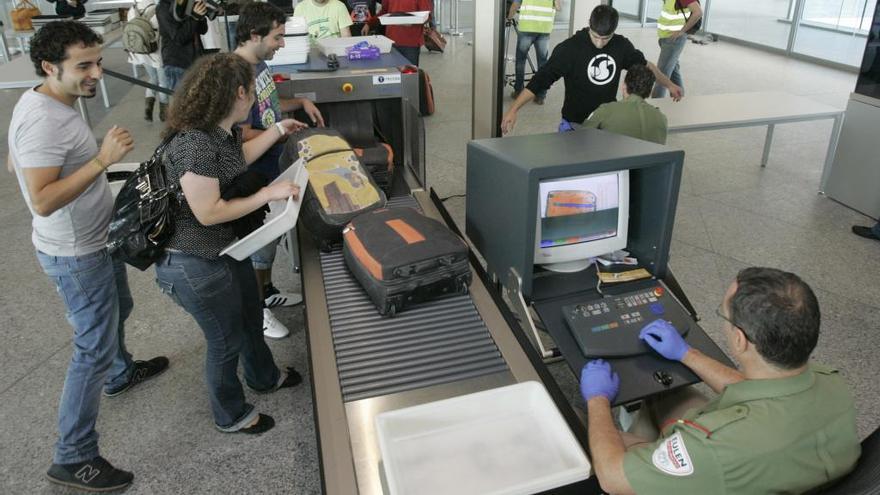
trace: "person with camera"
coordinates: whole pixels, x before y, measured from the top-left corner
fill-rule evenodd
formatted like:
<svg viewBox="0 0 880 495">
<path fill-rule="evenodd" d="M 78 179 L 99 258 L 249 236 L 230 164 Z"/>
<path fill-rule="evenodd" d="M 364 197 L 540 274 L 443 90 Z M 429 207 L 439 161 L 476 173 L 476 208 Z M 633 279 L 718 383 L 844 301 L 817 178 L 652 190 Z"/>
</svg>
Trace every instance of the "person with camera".
<svg viewBox="0 0 880 495">
<path fill-rule="evenodd" d="M 656 65 L 662 73 L 666 76 L 683 91 L 684 87 L 679 61 L 682 52 L 687 42 L 688 33 L 700 20 L 703 14 L 699 0 L 664 0 L 660 16 L 657 21 L 658 43 L 660 47 L 660 54 Z M 667 89 L 658 83 L 653 90 L 652 97 L 666 97 Z"/>
<path fill-rule="evenodd" d="M 270 3 L 252 2 L 241 9 L 236 29 L 236 53 L 252 65 L 256 76 L 255 81 L 256 99 L 247 121 L 241 124 L 243 142 L 247 142 L 266 133 L 275 134 L 274 124 L 282 120 L 282 114 L 302 109 L 313 124 L 324 127 L 323 117 L 315 105 L 306 98 L 280 99 L 269 67 L 266 63 L 284 45 L 285 13 Z M 290 331 L 272 315 L 271 308 L 279 306 L 291 306 L 302 302 L 301 294 L 280 292 L 272 283 L 272 267 L 276 255 L 278 240 L 263 247 L 251 256 L 264 304 L 264 335 L 269 338 L 284 338 Z M 283 143 L 279 142 L 272 146 L 251 165 L 250 169 L 264 177 L 267 183 L 278 177 L 281 171 L 279 161 L 284 148 Z"/>
<path fill-rule="evenodd" d="M 51 3 L 55 3 L 55 11 L 58 16 L 70 17 L 77 19 L 84 17 L 86 13 L 84 4 L 85 4 L 87 0 L 46 0 Z"/>
<path fill-rule="evenodd" d="M 302 124 L 290 118 L 274 123 L 268 131 L 242 144 L 242 129 L 236 124 L 248 118 L 255 100 L 254 72 L 251 64 L 236 54 L 222 53 L 203 57 L 187 72 L 169 110 L 167 136 L 173 135 L 163 155 L 170 184 L 179 182 L 182 194 L 174 215 L 174 232 L 167 245 L 166 254 L 156 262 L 157 283 L 162 291 L 192 316 L 201 329 L 207 342 L 205 372 L 215 427 L 222 432 L 258 434 L 274 427 L 274 418 L 257 412 L 247 401 L 237 371 L 240 357 L 246 384 L 256 393 L 269 393 L 299 384 L 302 379 L 295 369 L 279 370 L 263 335 L 263 306 L 252 263 L 249 259 L 238 261 L 219 253 L 237 238 L 232 222 L 261 208 L 270 201 L 283 200 L 300 193 L 296 185 L 285 180 L 261 188 L 249 196 L 223 199 L 222 193 L 277 141 L 302 128 Z"/>
<path fill-rule="evenodd" d="M 134 147 L 130 131 L 114 126 L 107 132 L 99 148 L 88 124 L 73 107 L 78 98 L 94 98 L 102 71 L 102 37 L 77 21 L 55 21 L 38 30 L 30 41 L 30 57 L 42 82 L 22 95 L 13 111 L 8 133 L 10 157 L 22 194 L 34 220 L 32 239 L 40 266 L 54 283 L 66 309 L 68 321 L 73 328 L 73 353 L 69 363 L 59 405 L 59 437 L 47 478 L 54 483 L 90 491 L 120 490 L 132 482 L 132 473 L 111 466 L 99 453 L 96 425 L 101 394 L 115 397 L 168 368 L 168 358 L 157 357 L 147 361 L 134 361 L 126 348 L 124 323 L 134 307 L 124 263 L 110 256 L 105 246 L 114 203 L 104 170 L 123 159 Z"/>
<path fill-rule="evenodd" d="M 186 71 L 202 52 L 202 47 L 199 37 L 207 32 L 208 28 L 206 16 L 209 8 L 204 0 L 196 0 L 193 7 L 191 16 L 186 17 L 179 21 L 175 17 L 173 10 L 175 6 L 175 0 L 159 0 L 157 15 L 159 27 L 162 60 L 164 64 L 163 68 L 168 88 L 174 90 L 182 79 Z"/>
</svg>

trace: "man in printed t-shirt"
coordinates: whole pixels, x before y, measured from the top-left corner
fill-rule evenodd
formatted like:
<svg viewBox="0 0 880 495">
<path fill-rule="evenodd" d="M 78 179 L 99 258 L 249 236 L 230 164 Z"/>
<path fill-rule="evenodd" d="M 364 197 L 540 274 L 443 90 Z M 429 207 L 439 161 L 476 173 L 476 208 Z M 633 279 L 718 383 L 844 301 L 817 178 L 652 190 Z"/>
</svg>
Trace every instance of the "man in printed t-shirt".
<svg viewBox="0 0 880 495">
<path fill-rule="evenodd" d="M 501 127 L 504 134 L 509 133 L 516 124 L 518 109 L 534 99 L 536 94 L 544 94 L 560 77 L 565 79 L 565 96 L 559 128 L 560 132 L 576 129 L 602 104 L 615 101 L 622 71 L 637 65 L 647 65 L 657 79 L 658 84 L 665 86 L 676 101 L 681 98 L 681 90 L 652 63 L 647 62 L 642 52 L 636 49 L 628 39 L 615 33 L 619 17 L 615 9 L 607 5 L 599 5 L 592 11 L 589 23 L 590 27 L 582 30 L 560 44 L 554 49 L 549 61 L 534 75 L 526 88 L 522 90 L 502 120 Z"/>
<path fill-rule="evenodd" d="M 335 37 L 351 37 L 350 27 L 353 23 L 346 6 L 339 0 L 301 0 L 294 10 L 294 16 L 306 18 L 310 40 L 313 42 L 320 39 Z"/>
<path fill-rule="evenodd" d="M 276 51 L 284 45 L 284 26 L 286 18 L 282 10 L 268 3 L 254 2 L 244 7 L 240 14 L 236 30 L 237 47 L 235 53 L 254 65 L 256 98 L 248 121 L 240 126 L 243 132 L 243 142 L 252 139 L 264 132 L 279 132 L 274 125 L 282 120 L 282 113 L 302 109 L 315 125 L 324 126 L 322 115 L 312 102 L 306 98 L 280 99 L 270 70 L 265 61 L 272 59 Z M 264 300 L 264 336 L 271 338 L 283 338 L 290 332 L 271 314 L 270 307 L 295 305 L 303 300 L 300 294 L 281 293 L 272 283 L 271 270 L 277 248 L 277 241 L 269 244 L 255 253 L 251 257 Z M 268 183 L 280 175 L 279 159 L 283 151 L 284 141 L 279 141 L 251 165 L 250 169 L 264 175 Z"/>
</svg>

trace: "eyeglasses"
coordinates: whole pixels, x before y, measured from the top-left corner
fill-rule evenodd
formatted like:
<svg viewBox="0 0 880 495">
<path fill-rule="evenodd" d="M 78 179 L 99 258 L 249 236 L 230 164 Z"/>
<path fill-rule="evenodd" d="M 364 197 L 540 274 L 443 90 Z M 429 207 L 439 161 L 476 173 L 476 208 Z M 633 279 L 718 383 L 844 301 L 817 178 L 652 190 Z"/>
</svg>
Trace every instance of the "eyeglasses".
<svg viewBox="0 0 880 495">
<path fill-rule="evenodd" d="M 731 319 L 726 316 L 722 313 L 723 302 L 718 305 L 715 311 L 716 315 L 727 322 L 734 327 L 735 327 L 741 330 L 747 341 L 754 343 L 748 334 L 741 326 L 737 324 Z"/>
</svg>

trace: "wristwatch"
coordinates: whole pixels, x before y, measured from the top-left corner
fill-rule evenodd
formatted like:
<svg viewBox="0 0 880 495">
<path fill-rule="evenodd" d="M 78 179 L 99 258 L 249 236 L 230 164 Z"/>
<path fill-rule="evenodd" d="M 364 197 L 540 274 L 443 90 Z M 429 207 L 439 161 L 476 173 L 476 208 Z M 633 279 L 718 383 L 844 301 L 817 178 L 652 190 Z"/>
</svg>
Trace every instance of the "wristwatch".
<svg viewBox="0 0 880 495">
<path fill-rule="evenodd" d="M 279 132 L 282 138 L 283 137 L 287 135 L 286 128 L 280 123 L 282 122 L 276 122 L 274 125 Z"/>
</svg>

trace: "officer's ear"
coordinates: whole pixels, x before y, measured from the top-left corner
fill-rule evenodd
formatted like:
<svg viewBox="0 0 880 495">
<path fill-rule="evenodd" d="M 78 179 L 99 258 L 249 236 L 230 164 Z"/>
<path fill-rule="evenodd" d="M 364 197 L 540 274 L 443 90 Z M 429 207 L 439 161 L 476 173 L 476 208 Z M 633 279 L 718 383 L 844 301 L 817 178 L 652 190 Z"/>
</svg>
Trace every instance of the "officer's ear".
<svg viewBox="0 0 880 495">
<path fill-rule="evenodd" d="M 734 332 L 732 344 L 736 353 L 741 354 L 745 352 L 751 342 L 746 336 L 744 332 L 741 328 L 734 326 L 733 328 Z"/>
</svg>

